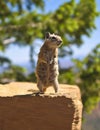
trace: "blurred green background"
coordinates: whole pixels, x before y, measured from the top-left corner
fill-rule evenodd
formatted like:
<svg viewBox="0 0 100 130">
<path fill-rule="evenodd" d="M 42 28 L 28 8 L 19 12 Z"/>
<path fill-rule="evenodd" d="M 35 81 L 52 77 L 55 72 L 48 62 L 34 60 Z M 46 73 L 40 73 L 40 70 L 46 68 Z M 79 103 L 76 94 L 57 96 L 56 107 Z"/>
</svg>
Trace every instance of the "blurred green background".
<svg viewBox="0 0 100 130">
<path fill-rule="evenodd" d="M 13 81 L 23 81 L 36 82 L 36 78 L 34 72 L 36 65 L 37 53 L 41 44 L 37 43 L 43 43 L 45 32 L 57 33 L 61 36 L 63 40 L 63 44 L 61 48 L 59 48 L 59 59 L 63 59 L 67 56 L 70 60 L 72 64 L 67 67 L 63 67 L 59 64 L 60 71 L 59 80 L 60 83 L 75 84 L 79 86 L 81 90 L 82 94 L 82 99 L 84 106 L 83 112 L 91 112 L 100 100 L 100 43 L 97 43 L 88 55 L 83 56 L 82 58 L 79 54 L 78 59 L 72 55 L 74 54 L 73 47 L 74 46 L 78 47 L 77 51 L 84 43 L 84 37 L 88 37 L 92 40 L 92 32 L 97 29 L 96 27 L 95 20 L 100 17 L 100 13 L 97 9 L 97 3 L 100 2 L 99 0 L 60 0 L 54 0 L 56 1 L 50 0 L 2 0 L 0 3 L 0 83 L 4 84 Z M 25 58 L 25 49 L 20 56 L 14 55 L 18 53 L 14 47 L 19 46 L 19 50 L 28 47 L 28 54 L 31 71 L 27 72 L 26 68 L 13 63 L 13 61 L 9 58 L 9 54 L 5 56 L 5 53 L 9 50 L 12 45 L 13 51 L 12 55 L 16 61 L 21 57 Z M 86 48 L 84 48 L 83 53 L 91 47 L 91 43 L 87 43 Z M 49 6 L 49 2 L 53 3 Z M 63 65 L 64 63 L 67 61 L 63 61 Z M 94 129 L 97 130 L 99 129 Z"/>
</svg>

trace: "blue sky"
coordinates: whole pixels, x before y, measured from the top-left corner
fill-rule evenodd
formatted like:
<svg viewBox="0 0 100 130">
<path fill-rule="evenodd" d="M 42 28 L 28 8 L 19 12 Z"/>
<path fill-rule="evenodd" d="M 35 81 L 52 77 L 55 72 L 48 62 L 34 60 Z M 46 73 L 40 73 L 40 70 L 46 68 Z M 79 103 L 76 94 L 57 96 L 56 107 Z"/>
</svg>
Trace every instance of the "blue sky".
<svg viewBox="0 0 100 130">
<path fill-rule="evenodd" d="M 90 38 L 86 37 L 83 37 L 84 41 L 84 44 L 79 48 L 78 48 L 75 46 L 73 46 L 74 53 L 74 57 L 77 58 L 86 56 L 99 42 L 100 44 L 100 17 L 98 17 L 95 22 L 96 24 L 97 29 L 95 30 L 91 33 L 91 37 Z M 21 64 L 27 62 L 29 62 L 29 47 L 25 47 L 23 49 L 23 47 L 21 48 L 16 45 L 10 45 L 10 47 L 3 53 L 1 54 L 0 52 L 1 55 L 6 56 L 10 58 L 14 64 Z M 45 7 L 46 12 L 55 10 L 57 8 L 64 2 L 67 0 L 46 0 L 46 9 Z M 100 0 L 96 0 L 97 6 L 97 10 L 100 11 Z M 40 43 L 41 45 L 41 42 Z"/>
</svg>

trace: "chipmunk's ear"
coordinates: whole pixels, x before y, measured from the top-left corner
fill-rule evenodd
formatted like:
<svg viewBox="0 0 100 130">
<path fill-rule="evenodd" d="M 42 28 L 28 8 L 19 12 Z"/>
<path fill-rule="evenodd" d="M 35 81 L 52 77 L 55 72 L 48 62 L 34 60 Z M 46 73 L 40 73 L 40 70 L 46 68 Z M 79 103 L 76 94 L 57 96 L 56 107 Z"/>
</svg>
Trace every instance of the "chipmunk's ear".
<svg viewBox="0 0 100 130">
<path fill-rule="evenodd" d="M 50 37 L 50 33 L 48 32 L 46 32 L 45 37 L 45 39 L 48 39 Z"/>
</svg>

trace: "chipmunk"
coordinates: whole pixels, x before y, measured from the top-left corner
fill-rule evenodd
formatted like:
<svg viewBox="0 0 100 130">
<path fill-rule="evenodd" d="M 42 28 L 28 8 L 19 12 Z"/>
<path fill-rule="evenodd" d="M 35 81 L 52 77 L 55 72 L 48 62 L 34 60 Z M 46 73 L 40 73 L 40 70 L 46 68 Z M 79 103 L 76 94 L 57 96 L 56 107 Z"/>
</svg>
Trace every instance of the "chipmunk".
<svg viewBox="0 0 100 130">
<path fill-rule="evenodd" d="M 36 70 L 37 84 L 38 89 L 39 87 L 40 93 L 44 93 L 49 86 L 53 86 L 53 87 L 55 91 L 55 93 L 58 92 L 59 83 L 58 82 L 58 77 L 59 73 L 58 68 L 58 47 L 60 47 L 62 43 L 62 41 L 61 37 L 55 34 L 50 34 L 48 31 L 45 35 L 45 39 L 44 43 L 41 48 L 39 53 L 38 58 Z"/>
</svg>

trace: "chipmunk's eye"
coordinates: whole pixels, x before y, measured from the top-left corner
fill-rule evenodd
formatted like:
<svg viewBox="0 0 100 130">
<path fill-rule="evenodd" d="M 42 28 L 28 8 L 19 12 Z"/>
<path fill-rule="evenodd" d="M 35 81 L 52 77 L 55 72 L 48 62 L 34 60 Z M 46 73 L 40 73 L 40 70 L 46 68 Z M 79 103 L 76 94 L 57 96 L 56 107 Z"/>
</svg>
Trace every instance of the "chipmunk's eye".
<svg viewBox="0 0 100 130">
<path fill-rule="evenodd" d="M 52 40 L 56 40 L 56 37 L 51 37 Z"/>
</svg>

